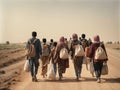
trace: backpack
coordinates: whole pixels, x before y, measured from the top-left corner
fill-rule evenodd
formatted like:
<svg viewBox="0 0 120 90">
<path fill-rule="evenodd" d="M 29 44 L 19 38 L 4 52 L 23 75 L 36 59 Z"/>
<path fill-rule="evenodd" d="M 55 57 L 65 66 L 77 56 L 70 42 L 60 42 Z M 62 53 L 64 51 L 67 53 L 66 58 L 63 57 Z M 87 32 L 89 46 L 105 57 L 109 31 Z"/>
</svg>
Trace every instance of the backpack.
<svg viewBox="0 0 120 90">
<path fill-rule="evenodd" d="M 84 50 L 82 46 L 83 45 L 77 44 L 75 47 L 75 56 L 84 56 Z"/>
<path fill-rule="evenodd" d="M 42 47 L 42 56 L 49 56 L 50 51 L 49 48 L 47 44 L 43 44 Z"/>
<path fill-rule="evenodd" d="M 69 57 L 68 51 L 65 47 L 61 49 L 60 52 L 60 59 L 68 59 Z"/>
<path fill-rule="evenodd" d="M 94 58 L 98 60 L 102 60 L 107 59 L 107 56 L 104 49 L 101 47 L 101 45 L 96 49 Z"/>
<path fill-rule="evenodd" d="M 29 44 L 30 42 L 29 47 L 27 51 L 27 56 L 30 57 L 35 57 L 36 56 L 36 52 L 35 45 L 34 45 L 37 40 L 36 38 L 32 43 L 31 39 L 29 42 Z"/>
</svg>

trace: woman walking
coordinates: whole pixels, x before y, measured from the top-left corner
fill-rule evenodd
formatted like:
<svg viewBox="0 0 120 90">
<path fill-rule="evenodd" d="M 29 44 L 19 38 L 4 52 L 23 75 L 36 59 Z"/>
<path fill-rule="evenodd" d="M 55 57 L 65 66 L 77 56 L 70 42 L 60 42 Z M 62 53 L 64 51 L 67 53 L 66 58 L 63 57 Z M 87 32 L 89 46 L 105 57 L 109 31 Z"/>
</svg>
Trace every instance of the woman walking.
<svg viewBox="0 0 120 90">
<path fill-rule="evenodd" d="M 59 41 L 59 45 L 58 43 L 56 50 L 55 55 L 54 59 L 55 58 L 54 60 L 56 60 L 53 62 L 58 63 L 58 70 L 59 76 L 59 80 L 61 80 L 63 76 L 62 77 L 63 72 L 64 74 L 66 70 L 66 65 L 68 61 L 68 58 L 64 59 L 63 60 L 60 56 L 60 53 L 63 48 L 66 48 L 68 52 L 68 50 L 69 50 L 67 45 L 66 45 L 64 41 L 65 41 L 64 38 L 65 37 L 61 37 Z"/>
<path fill-rule="evenodd" d="M 104 44 L 100 42 L 100 38 L 97 34 L 94 38 L 94 41 L 90 47 L 89 57 L 93 59 L 90 60 L 92 60 L 95 72 L 98 84 L 99 83 L 101 82 L 100 76 L 101 78 L 101 71 L 103 66 L 103 62 L 105 62 L 109 59 L 108 58 L 104 59 L 96 59 L 95 56 L 97 48 L 100 46 L 104 49 L 106 56 L 107 56 L 106 50 Z"/>
<path fill-rule="evenodd" d="M 83 60 L 84 55 L 76 56 L 75 54 L 75 50 L 77 45 L 80 45 L 80 41 L 78 39 L 78 35 L 77 34 L 73 34 L 72 37 L 73 41 L 72 39 L 71 47 L 72 55 L 71 55 L 74 61 L 73 60 L 74 64 L 75 74 L 76 76 L 76 80 L 79 80 L 79 77 L 81 77 L 81 73 Z M 84 53 L 84 48 L 83 51 Z"/>
<path fill-rule="evenodd" d="M 51 50 L 51 52 L 49 56 L 49 61 L 52 60 L 52 62 L 55 74 L 56 74 L 57 70 L 57 66 L 55 62 L 54 64 L 54 58 L 56 49 L 57 43 L 58 42 L 53 42 L 53 46 Z"/>
</svg>

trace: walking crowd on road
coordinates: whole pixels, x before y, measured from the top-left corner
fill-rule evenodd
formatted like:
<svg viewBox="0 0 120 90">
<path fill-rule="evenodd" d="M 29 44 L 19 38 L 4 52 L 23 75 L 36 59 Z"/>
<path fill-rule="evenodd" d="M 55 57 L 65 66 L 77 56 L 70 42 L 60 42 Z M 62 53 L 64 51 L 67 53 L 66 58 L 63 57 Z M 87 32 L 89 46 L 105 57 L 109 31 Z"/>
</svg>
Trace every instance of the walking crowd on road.
<svg viewBox="0 0 120 90">
<path fill-rule="evenodd" d="M 43 38 L 41 43 L 40 39 L 36 38 L 37 36 L 37 32 L 33 31 L 32 34 L 32 38 L 30 38 L 27 42 L 26 46 L 27 54 L 26 52 L 27 59 L 27 63 L 29 63 L 28 68 L 25 64 L 26 68 L 25 69 L 29 68 L 31 75 L 33 83 L 38 81 L 37 76 L 39 66 L 41 66 L 41 76 L 42 74 L 43 78 L 52 79 L 50 80 L 56 79 L 56 75 L 58 71 L 58 79 L 59 81 L 63 80 L 63 74 L 66 73 L 66 69 L 69 68 L 69 61 L 72 60 L 74 67 L 75 74 L 75 78 L 78 82 L 80 80 L 82 71 L 82 64 L 86 64 L 86 68 L 88 71 L 88 63 L 90 67 L 89 66 L 90 73 L 91 73 L 93 77 L 95 73 L 97 83 L 100 83 L 101 81 L 101 75 L 105 75 L 108 74 L 108 70 L 107 65 L 108 58 L 106 50 L 103 42 L 100 41 L 100 39 L 99 35 L 94 36 L 93 41 L 89 38 L 87 41 L 85 33 L 80 36 L 82 37 L 78 37 L 78 34 L 74 33 L 71 36 L 69 40 L 63 36 L 62 35 L 58 41 L 59 42 L 53 40 L 52 38 L 48 44 L 48 42 L 46 38 Z M 41 63 L 39 62 L 41 59 Z"/>
</svg>

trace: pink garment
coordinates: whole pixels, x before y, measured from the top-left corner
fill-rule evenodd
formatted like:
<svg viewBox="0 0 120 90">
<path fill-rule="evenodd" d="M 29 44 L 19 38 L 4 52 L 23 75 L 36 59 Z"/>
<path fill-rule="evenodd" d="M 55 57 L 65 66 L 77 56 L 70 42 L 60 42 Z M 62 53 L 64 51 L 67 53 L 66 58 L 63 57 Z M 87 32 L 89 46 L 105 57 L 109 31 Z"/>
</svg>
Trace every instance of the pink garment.
<svg viewBox="0 0 120 90">
<path fill-rule="evenodd" d="M 64 36 L 60 37 L 59 41 L 58 46 L 61 46 L 65 41 L 64 37 L 62 37 Z"/>
<path fill-rule="evenodd" d="M 59 39 L 59 43 L 60 42 L 64 43 L 64 37 L 63 36 Z"/>
<path fill-rule="evenodd" d="M 95 35 L 97 36 L 94 36 L 94 43 L 100 43 L 100 40 L 99 35 Z"/>
</svg>

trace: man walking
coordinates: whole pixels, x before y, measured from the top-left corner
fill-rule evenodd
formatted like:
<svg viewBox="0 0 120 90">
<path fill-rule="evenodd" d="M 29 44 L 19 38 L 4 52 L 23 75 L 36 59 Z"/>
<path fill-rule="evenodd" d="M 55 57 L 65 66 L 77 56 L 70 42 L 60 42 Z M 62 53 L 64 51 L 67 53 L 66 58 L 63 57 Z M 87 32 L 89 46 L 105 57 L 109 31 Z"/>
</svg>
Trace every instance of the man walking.
<svg viewBox="0 0 120 90">
<path fill-rule="evenodd" d="M 27 43 L 26 47 L 29 51 L 29 52 L 34 51 L 34 55 L 30 55 L 32 56 L 29 55 L 31 54 L 27 55 L 27 59 L 29 60 L 30 68 L 31 75 L 32 77 L 32 81 L 38 82 L 37 81 L 37 77 L 36 76 L 38 71 L 39 63 L 39 59 L 42 53 L 41 44 L 40 40 L 36 38 L 37 34 L 37 32 L 33 31 L 32 34 L 32 38 L 30 38 L 27 42 Z M 33 45 L 34 49 L 33 51 L 31 47 L 31 44 Z M 28 49 L 30 49 L 31 48 L 31 50 Z"/>
</svg>

